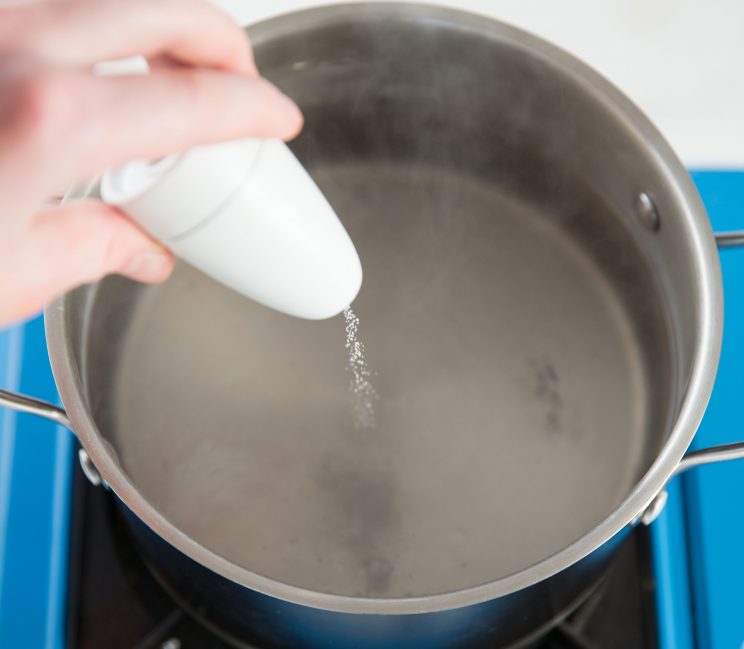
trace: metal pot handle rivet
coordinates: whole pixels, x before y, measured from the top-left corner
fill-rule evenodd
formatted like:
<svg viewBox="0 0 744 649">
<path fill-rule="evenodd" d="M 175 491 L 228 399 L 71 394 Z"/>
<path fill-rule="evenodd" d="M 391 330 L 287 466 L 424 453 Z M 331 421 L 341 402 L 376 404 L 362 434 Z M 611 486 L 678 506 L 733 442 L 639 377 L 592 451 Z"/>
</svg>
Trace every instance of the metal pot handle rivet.
<svg viewBox="0 0 744 649">
<path fill-rule="evenodd" d="M 78 458 L 83 473 L 91 484 L 94 486 L 100 486 L 103 482 L 102 478 L 85 449 L 80 448 L 78 452 Z"/>
<path fill-rule="evenodd" d="M 656 232 L 660 227 L 660 217 L 656 206 L 649 194 L 645 192 L 640 192 L 636 199 L 636 207 L 639 219 L 644 226 L 651 231 Z"/>
</svg>

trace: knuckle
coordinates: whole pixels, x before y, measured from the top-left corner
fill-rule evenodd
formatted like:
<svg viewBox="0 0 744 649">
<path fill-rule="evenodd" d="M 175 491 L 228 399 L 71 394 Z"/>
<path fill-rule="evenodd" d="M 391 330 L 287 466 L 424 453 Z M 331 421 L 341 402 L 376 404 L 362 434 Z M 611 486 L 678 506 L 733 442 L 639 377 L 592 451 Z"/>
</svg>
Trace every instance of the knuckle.
<svg viewBox="0 0 744 649">
<path fill-rule="evenodd" d="M 44 219 L 36 222 L 37 230 L 35 234 L 36 246 L 45 260 L 61 269 L 75 282 L 90 281 L 108 273 L 120 263 L 122 254 L 119 238 L 120 232 L 116 225 L 108 223 L 105 214 L 101 215 L 93 202 L 83 201 L 77 204 L 51 211 L 44 215 Z M 57 222 L 51 226 L 52 220 Z"/>
<path fill-rule="evenodd" d="M 58 140 L 64 131 L 80 112 L 82 93 L 79 83 L 65 75 L 47 70 L 37 70 L 19 80 L 14 93 L 14 119 L 19 135 L 32 145 L 48 146 Z"/>
<path fill-rule="evenodd" d="M 15 89 L 14 104 L 15 121 L 20 129 L 20 135 L 34 141 L 47 139 L 58 116 L 55 114 L 59 91 L 57 82 L 50 73 L 36 71 L 19 81 Z"/>
</svg>

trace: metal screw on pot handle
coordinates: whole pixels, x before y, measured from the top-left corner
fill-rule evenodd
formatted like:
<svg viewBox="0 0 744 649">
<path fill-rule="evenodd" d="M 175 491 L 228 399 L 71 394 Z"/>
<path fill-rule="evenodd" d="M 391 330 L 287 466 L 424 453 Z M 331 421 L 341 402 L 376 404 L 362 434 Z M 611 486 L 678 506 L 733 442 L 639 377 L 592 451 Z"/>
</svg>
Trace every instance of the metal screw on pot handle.
<svg viewBox="0 0 744 649">
<path fill-rule="evenodd" d="M 102 484 L 108 488 L 108 485 L 103 480 L 103 479 L 93 463 L 86 450 L 81 447 L 78 451 L 78 458 L 81 469 L 84 475 L 93 486 L 98 486 Z"/>
<path fill-rule="evenodd" d="M 65 427 L 74 434 L 75 432 L 64 409 L 48 402 L 0 389 L 0 405 L 21 412 L 43 417 Z M 103 480 L 85 450 L 81 448 L 78 453 L 82 471 L 91 483 L 96 486 L 102 484 Z"/>
</svg>

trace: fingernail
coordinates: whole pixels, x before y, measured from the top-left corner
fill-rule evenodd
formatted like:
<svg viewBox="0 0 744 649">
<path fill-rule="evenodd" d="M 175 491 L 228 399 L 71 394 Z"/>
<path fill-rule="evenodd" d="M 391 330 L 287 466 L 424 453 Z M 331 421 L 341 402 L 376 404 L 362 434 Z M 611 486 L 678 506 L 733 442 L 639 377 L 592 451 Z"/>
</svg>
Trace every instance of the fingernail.
<svg viewBox="0 0 744 649">
<path fill-rule="evenodd" d="M 170 255 L 164 252 L 149 250 L 138 253 L 122 270 L 121 273 L 132 279 L 143 282 L 155 282 L 164 280 L 169 274 L 172 268 L 172 259 Z"/>
</svg>

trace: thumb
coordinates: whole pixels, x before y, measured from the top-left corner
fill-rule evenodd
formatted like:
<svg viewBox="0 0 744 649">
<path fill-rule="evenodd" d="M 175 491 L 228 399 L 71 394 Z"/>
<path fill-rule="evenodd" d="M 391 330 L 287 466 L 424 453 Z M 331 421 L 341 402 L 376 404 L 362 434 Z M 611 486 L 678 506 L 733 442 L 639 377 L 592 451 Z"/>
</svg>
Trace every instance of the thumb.
<svg viewBox="0 0 744 649">
<path fill-rule="evenodd" d="M 11 240 L 0 243 L 0 247 L 9 249 L 0 251 L 0 322 L 26 317 L 41 308 L 45 303 L 72 287 L 95 280 L 107 274 L 118 273 L 142 282 L 158 282 L 167 278 L 173 267 L 172 254 L 151 238 L 117 209 L 95 200 L 83 200 L 44 210 L 37 214 L 26 227 Z"/>
</svg>

